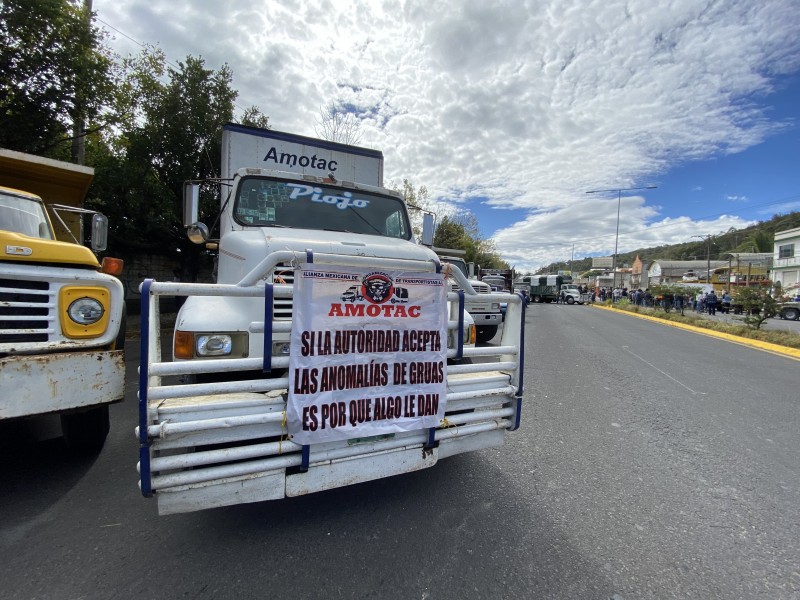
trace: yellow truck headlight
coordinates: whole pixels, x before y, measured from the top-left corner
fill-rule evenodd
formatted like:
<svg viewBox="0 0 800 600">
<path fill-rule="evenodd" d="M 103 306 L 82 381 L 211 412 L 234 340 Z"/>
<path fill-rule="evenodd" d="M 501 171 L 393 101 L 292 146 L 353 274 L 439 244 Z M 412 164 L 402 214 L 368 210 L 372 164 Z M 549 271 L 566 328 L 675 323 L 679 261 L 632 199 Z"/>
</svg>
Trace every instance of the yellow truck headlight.
<svg viewBox="0 0 800 600">
<path fill-rule="evenodd" d="M 98 337 L 104 334 L 107 328 L 109 319 L 110 293 L 106 288 L 85 286 L 64 286 L 59 293 L 59 301 L 62 332 L 66 337 L 76 339 Z"/>
</svg>

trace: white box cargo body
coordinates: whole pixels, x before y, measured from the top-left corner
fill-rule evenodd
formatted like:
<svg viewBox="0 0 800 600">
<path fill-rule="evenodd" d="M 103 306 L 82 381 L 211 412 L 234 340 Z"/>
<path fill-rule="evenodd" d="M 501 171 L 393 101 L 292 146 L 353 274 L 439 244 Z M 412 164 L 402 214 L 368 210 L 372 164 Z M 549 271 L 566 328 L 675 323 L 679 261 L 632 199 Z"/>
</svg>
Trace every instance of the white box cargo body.
<svg viewBox="0 0 800 600">
<path fill-rule="evenodd" d="M 240 168 L 258 168 L 309 175 L 325 178 L 332 174 L 336 180 L 354 182 L 379 187 L 383 187 L 383 156 L 380 151 L 352 146 L 275 131 L 230 124 L 223 127 L 221 178 L 226 179 L 232 178 Z"/>
</svg>

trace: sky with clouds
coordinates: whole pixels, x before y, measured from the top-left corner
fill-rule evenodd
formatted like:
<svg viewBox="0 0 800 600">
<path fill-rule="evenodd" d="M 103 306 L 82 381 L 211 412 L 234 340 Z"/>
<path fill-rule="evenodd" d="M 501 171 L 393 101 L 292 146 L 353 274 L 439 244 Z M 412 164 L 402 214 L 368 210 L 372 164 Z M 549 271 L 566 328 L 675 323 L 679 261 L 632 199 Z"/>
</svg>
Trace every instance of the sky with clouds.
<svg viewBox="0 0 800 600">
<path fill-rule="evenodd" d="M 414 0 L 400 1 L 92 0 L 99 26 L 109 30 L 111 47 L 122 55 L 139 52 L 138 42 L 160 46 L 172 63 L 202 55 L 208 68 L 232 67 L 239 107 L 259 106 L 275 129 L 314 136 L 321 106 L 333 101 L 353 106 L 361 122 L 361 145 L 383 150 L 387 182 L 423 184 L 448 209 L 470 210 L 477 216 L 483 235 L 493 239 L 502 258 L 526 271 L 554 261 L 614 252 L 619 201 L 619 251 L 678 242 L 748 224 L 800 206 L 800 14 L 796 0 L 703 1 L 601 0 Z M 657 189 L 587 194 L 591 190 L 650 187 Z"/>
</svg>

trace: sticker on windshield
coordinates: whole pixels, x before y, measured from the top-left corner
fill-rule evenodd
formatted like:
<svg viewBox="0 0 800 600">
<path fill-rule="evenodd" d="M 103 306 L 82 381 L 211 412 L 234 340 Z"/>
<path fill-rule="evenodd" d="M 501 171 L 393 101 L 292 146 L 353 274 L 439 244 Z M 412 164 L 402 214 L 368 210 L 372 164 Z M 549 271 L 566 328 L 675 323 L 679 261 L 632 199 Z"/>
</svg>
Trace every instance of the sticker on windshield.
<svg viewBox="0 0 800 600">
<path fill-rule="evenodd" d="M 287 184 L 287 188 L 291 189 L 289 200 L 309 197 L 312 202 L 328 204 L 333 205 L 342 210 L 349 208 L 365 208 L 369 205 L 370 201 L 366 199 L 353 198 L 352 192 L 342 192 L 341 195 L 323 195 L 322 188 L 301 184 Z"/>
</svg>

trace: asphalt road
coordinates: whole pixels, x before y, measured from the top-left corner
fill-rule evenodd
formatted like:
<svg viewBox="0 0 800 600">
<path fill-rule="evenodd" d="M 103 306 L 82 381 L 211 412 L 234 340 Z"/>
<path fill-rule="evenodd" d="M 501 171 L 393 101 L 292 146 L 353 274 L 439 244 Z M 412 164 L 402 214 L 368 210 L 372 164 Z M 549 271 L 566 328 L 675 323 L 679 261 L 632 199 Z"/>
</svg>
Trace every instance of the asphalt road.
<svg viewBox="0 0 800 600">
<path fill-rule="evenodd" d="M 19 599 L 168 598 L 570 598 L 744 598 L 797 599 L 800 595 L 800 453 L 797 361 L 607 311 L 578 306 L 535 305 L 528 310 L 526 334 L 526 391 L 522 425 L 503 448 L 453 457 L 426 471 L 305 497 L 158 518 L 155 501 L 140 497 L 136 482 L 136 341 L 129 341 L 127 401 L 112 408 L 112 430 L 104 450 L 93 460 L 67 456 L 59 440 L 30 444 L 21 425 L 0 427 L 3 457 L 0 472 L 0 597 Z"/>
</svg>

